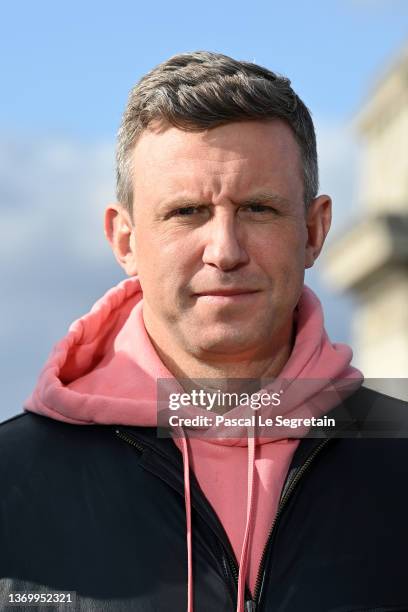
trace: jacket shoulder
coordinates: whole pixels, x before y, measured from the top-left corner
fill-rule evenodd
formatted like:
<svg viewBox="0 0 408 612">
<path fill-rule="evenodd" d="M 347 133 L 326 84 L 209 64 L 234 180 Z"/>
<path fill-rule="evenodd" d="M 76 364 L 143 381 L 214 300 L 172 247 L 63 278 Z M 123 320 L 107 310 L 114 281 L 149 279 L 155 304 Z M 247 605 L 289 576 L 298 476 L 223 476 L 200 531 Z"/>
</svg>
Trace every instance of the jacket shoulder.
<svg viewBox="0 0 408 612">
<path fill-rule="evenodd" d="M 346 408 L 350 415 L 354 416 L 360 421 L 375 422 L 382 423 L 385 425 L 394 423 L 395 424 L 399 423 L 400 433 L 404 432 L 404 437 L 408 437 L 408 402 L 401 399 L 386 395 L 370 388 L 363 386 L 353 394 L 341 405 Z"/>
<path fill-rule="evenodd" d="M 351 396 L 352 401 L 354 399 L 364 403 L 370 406 L 382 405 L 397 409 L 401 408 L 402 409 L 408 410 L 408 402 L 402 399 L 387 395 L 381 392 L 375 390 L 366 386 L 362 386 L 356 393 Z"/>
<path fill-rule="evenodd" d="M 33 445 L 39 440 L 43 442 L 45 438 L 53 438 L 63 436 L 68 437 L 90 429 L 95 429 L 96 425 L 74 425 L 60 421 L 28 411 L 24 411 L 11 417 L 0 423 L 0 449 L 6 447 L 10 444 L 20 443 Z"/>
<path fill-rule="evenodd" d="M 62 423 L 58 423 L 49 418 L 26 411 L 24 411 L 11 417 L 0 423 L 0 452 L 10 446 L 17 444 L 27 444 L 31 445 L 36 443 L 39 439 L 44 440 L 44 437 L 56 434 L 61 428 Z"/>
<path fill-rule="evenodd" d="M 111 461 L 117 451 L 117 444 L 114 433 L 114 425 L 77 425 L 55 420 L 47 417 L 26 411 L 10 418 L 0 424 L 0 478 L 3 483 L 24 474 L 39 472 L 50 475 L 62 470 L 62 473 L 78 468 L 87 463 L 96 463 L 101 460 Z"/>
</svg>

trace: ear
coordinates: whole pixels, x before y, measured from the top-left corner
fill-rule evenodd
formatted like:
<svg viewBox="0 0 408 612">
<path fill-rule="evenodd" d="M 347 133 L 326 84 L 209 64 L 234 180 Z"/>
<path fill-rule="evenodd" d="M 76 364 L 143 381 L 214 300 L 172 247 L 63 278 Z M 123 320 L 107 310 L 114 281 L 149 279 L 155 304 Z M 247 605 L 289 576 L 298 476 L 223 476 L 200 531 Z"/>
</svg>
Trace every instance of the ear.
<svg viewBox="0 0 408 612">
<path fill-rule="evenodd" d="M 104 217 L 104 233 L 111 247 L 116 259 L 128 276 L 133 276 L 137 274 L 136 253 L 136 248 L 134 226 L 129 213 L 119 202 L 113 204 L 109 204 L 105 210 Z"/>
<path fill-rule="evenodd" d="M 306 212 L 306 224 L 308 237 L 305 252 L 305 268 L 311 268 L 321 251 L 330 228 L 332 215 L 332 205 L 331 198 L 326 195 L 321 195 L 313 200 Z"/>
</svg>

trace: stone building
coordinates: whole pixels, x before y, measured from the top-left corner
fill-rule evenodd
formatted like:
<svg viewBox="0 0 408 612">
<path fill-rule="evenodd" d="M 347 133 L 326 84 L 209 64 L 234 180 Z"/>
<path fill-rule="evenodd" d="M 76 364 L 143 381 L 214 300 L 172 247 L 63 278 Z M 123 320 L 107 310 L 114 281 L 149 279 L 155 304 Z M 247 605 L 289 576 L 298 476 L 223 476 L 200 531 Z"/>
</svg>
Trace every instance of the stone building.
<svg viewBox="0 0 408 612">
<path fill-rule="evenodd" d="M 342 235 L 338 236 L 329 248 L 326 260 L 326 272 L 331 284 L 341 291 L 353 293 L 357 304 L 353 322 L 353 334 L 356 365 L 362 369 L 366 377 L 380 379 L 374 386 L 393 395 L 407 396 L 407 383 L 396 378 L 408 378 L 408 45 L 377 81 L 356 119 L 356 126 L 362 141 L 362 161 L 357 200 L 357 212 Z"/>
</svg>

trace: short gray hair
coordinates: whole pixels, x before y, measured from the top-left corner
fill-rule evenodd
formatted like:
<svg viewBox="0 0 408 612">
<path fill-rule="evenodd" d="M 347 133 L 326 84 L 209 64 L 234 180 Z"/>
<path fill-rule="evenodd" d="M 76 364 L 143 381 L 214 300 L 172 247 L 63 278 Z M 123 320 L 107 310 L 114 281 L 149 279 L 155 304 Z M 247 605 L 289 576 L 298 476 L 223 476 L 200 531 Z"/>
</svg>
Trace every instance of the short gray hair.
<svg viewBox="0 0 408 612">
<path fill-rule="evenodd" d="M 318 190 L 318 165 L 315 132 L 310 112 L 303 102 L 293 90 L 288 79 L 254 63 L 236 60 L 223 54 L 205 51 L 177 54 L 155 67 L 140 79 L 130 92 L 127 104 L 118 133 L 116 158 L 117 166 L 117 199 L 132 215 L 133 197 L 131 162 L 131 154 L 140 134 L 154 121 L 163 121 L 185 131 L 201 131 L 236 121 L 279 118 L 285 121 L 291 128 L 299 146 L 303 165 L 304 201 L 306 207 L 316 197 Z"/>
</svg>

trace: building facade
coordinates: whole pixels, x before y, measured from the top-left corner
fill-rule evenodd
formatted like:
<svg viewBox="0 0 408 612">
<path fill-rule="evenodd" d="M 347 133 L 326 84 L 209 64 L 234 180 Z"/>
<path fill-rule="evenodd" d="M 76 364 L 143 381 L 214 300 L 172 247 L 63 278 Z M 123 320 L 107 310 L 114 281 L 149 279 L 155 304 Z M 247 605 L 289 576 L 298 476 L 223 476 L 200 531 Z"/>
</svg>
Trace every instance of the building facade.
<svg viewBox="0 0 408 612">
<path fill-rule="evenodd" d="M 355 362 L 363 371 L 367 378 L 379 379 L 373 386 L 393 395 L 408 396 L 407 380 L 408 376 L 408 45 L 377 82 L 356 120 L 356 125 L 363 144 L 361 172 L 357 199 L 358 209 L 347 230 L 335 240 L 329 248 L 326 260 L 326 272 L 332 284 L 341 291 L 351 292 L 356 299 L 356 310 L 353 322 L 353 332 L 355 352 Z"/>
</svg>

